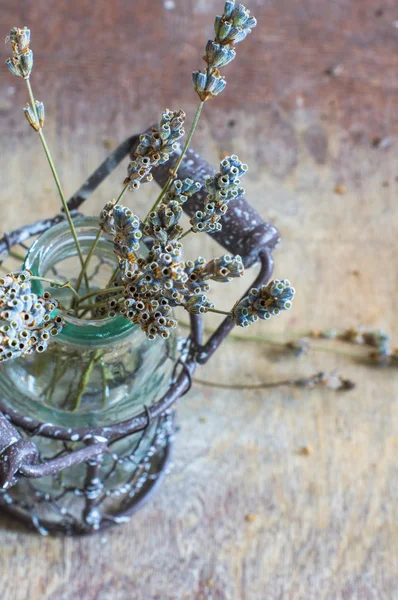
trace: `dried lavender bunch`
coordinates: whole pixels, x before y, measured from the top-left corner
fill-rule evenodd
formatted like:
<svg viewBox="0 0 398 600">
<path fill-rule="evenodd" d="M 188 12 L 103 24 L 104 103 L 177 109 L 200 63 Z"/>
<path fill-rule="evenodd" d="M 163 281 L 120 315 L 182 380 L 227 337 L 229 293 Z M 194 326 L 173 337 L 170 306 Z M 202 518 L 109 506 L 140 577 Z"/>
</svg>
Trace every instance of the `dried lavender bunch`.
<svg viewBox="0 0 398 600">
<path fill-rule="evenodd" d="M 203 73 L 199 71 L 193 73 L 193 78 L 194 88 L 203 102 L 221 93 L 226 88 L 226 81 L 224 77 L 220 75 L 219 69 L 233 61 L 236 56 L 235 45 L 244 40 L 251 31 L 257 24 L 256 19 L 250 15 L 250 11 L 246 7 L 241 4 L 235 5 L 235 1 L 227 1 L 224 8 L 224 12 L 222 16 L 217 16 L 215 22 L 215 32 L 216 36 L 214 40 L 209 40 L 206 47 L 206 52 L 203 58 L 207 65 L 206 69 Z"/>
<path fill-rule="evenodd" d="M 219 231 L 230 201 L 242 195 L 241 178 L 249 168 L 233 154 L 221 162 L 219 172 L 205 182 L 207 194 L 203 208 L 192 217 L 190 230 L 184 233 L 180 224 L 184 203 L 201 189 L 201 185 L 192 179 L 178 180 L 177 173 L 194 133 L 205 101 L 221 92 L 227 83 L 218 71 L 236 57 L 235 45 L 247 37 L 256 24 L 256 20 L 243 5 L 229 1 L 225 3 L 223 15 L 217 17 L 215 23 L 215 38 L 207 43 L 205 56 L 206 68 L 204 73 L 193 73 L 194 86 L 200 98 L 200 104 L 182 151 L 179 144 L 184 135 L 185 113 L 181 110 L 177 111 L 165 110 L 158 125 L 140 137 L 140 142 L 129 165 L 123 189 L 117 199 L 107 203 L 100 215 L 97 238 L 84 260 L 61 186 L 43 134 L 45 112 L 43 103 L 35 101 L 29 79 L 33 64 L 29 29 L 12 28 L 9 38 L 14 55 L 7 62 L 8 67 L 16 76 L 26 79 L 31 103 L 24 110 L 25 116 L 32 128 L 39 133 L 64 206 L 77 247 L 82 268 L 74 289 L 68 284 L 74 294 L 72 309 L 80 316 L 88 312 L 99 318 L 107 314 L 112 317 L 120 314 L 140 327 L 151 340 L 157 337 L 167 338 L 177 323 L 173 315 L 173 308 L 181 307 L 191 313 L 202 314 L 210 311 L 230 316 L 237 325 L 245 327 L 259 318 L 267 319 L 290 307 L 295 292 L 287 281 L 276 281 L 258 290 L 253 290 L 229 311 L 218 311 L 208 297 L 211 282 L 227 283 L 244 274 L 243 260 L 238 256 L 224 255 L 209 261 L 200 256 L 194 260 L 184 260 L 181 240 L 190 232 L 198 233 Z M 125 193 L 151 181 L 153 168 L 166 163 L 175 152 L 180 154 L 167 183 L 151 210 L 143 221 L 130 209 L 121 203 Z M 87 268 L 102 232 L 111 237 L 119 266 L 105 290 L 89 291 Z M 20 306 L 18 297 L 12 298 L 18 308 L 25 311 L 27 324 L 35 304 L 44 306 L 43 310 L 52 311 L 57 307 L 47 297 L 34 299 L 30 290 L 31 300 Z M 57 322 L 46 313 L 42 315 L 43 322 L 51 324 L 55 336 Z M 39 350 L 44 349 L 40 318 L 33 340 L 40 334 Z M 86 280 L 87 293 L 83 297 L 78 295 L 82 279 Z M 94 304 L 84 305 L 84 300 L 96 297 Z M 17 285 L 29 286 L 30 278 Z M 12 278 L 4 283 L 4 289 L 13 282 Z M 30 341 L 29 349 L 38 346 Z M 10 314 L 8 303 L 4 315 Z M 143 235 L 147 241 L 143 248 Z"/>
<path fill-rule="evenodd" d="M 50 294 L 46 291 L 41 297 L 31 292 L 31 275 L 29 271 L 20 272 L 10 273 L 0 279 L 0 362 L 30 354 L 35 351 L 43 352 L 47 349 L 49 340 L 60 333 L 64 325 L 63 318 L 59 315 L 53 316 L 54 311 L 59 307 L 57 301 L 51 298 Z"/>
<path fill-rule="evenodd" d="M 181 207 L 189 195 L 199 188 L 192 180 L 178 181 L 169 192 L 169 198 L 152 213 L 147 224 L 140 224 L 140 219 L 126 207 L 108 203 L 100 217 L 100 224 L 104 232 L 113 234 L 114 250 L 120 261 L 120 276 L 115 288 L 108 291 L 112 296 L 105 305 L 103 292 L 97 296 L 97 304 L 110 318 L 120 314 L 141 327 L 149 338 L 168 337 L 177 324 L 172 313 L 172 308 L 181 307 L 191 313 L 202 314 L 211 311 L 231 316 L 237 325 L 245 327 L 259 318 L 267 319 L 283 310 L 289 309 L 295 292 L 287 281 L 276 281 L 258 290 L 252 290 L 248 296 L 235 305 L 230 313 L 216 310 L 208 295 L 211 281 L 226 283 L 245 274 L 241 257 L 225 255 L 207 262 L 202 256 L 193 261 L 183 261 L 183 245 L 177 240 L 182 230 L 178 223 L 182 213 Z M 238 184 L 232 177 L 245 172 L 247 168 L 233 166 L 233 174 L 217 176 L 208 182 L 209 193 L 216 199 L 219 192 L 224 190 L 224 200 L 229 198 L 231 186 L 235 191 Z M 141 230 L 154 242 L 145 258 L 138 253 Z M 223 177 L 224 187 L 219 183 Z"/>
</svg>

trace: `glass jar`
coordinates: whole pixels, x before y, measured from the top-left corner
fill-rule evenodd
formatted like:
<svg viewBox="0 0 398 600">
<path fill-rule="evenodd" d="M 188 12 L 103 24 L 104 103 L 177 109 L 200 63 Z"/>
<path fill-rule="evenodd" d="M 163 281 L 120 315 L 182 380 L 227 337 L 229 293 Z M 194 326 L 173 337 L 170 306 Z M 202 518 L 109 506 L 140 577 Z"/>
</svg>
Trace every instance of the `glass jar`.
<svg viewBox="0 0 398 600">
<path fill-rule="evenodd" d="M 134 417 L 162 397 L 168 388 L 176 357 L 176 335 L 173 331 L 169 339 L 148 340 L 140 328 L 123 317 L 84 320 L 67 315 L 62 333 L 52 339 L 46 351 L 3 363 L 0 368 L 0 394 L 5 404 L 29 419 L 71 429 L 107 427 Z M 74 242 L 67 223 L 63 221 L 40 236 L 31 247 L 24 264 L 35 276 L 75 283 L 80 268 Z M 154 444 L 165 421 L 155 420 L 143 433 L 134 434 L 112 445 L 112 453 L 103 457 L 98 476 L 103 482 L 103 492 L 112 498 L 112 493 L 136 479 L 135 469 L 148 454 L 154 455 Z M 27 482 L 22 480 L 11 492 L 17 503 L 22 494 L 34 494 L 53 498 L 65 489 L 84 490 L 87 466 L 81 465 L 66 470 L 59 475 Z M 88 271 L 90 290 L 105 289 L 114 273 L 118 263 L 110 240 L 101 236 Z M 83 254 L 87 254 L 98 233 L 98 218 L 85 218 L 75 219 L 76 230 Z M 77 443 L 62 443 L 54 439 L 36 436 L 34 440 L 43 460 L 53 457 L 63 450 L 67 452 L 82 447 Z M 47 288 L 64 308 L 70 305 L 71 293 L 68 288 L 56 289 L 36 281 L 32 285 L 34 293 L 40 294 Z M 73 499 L 69 497 L 67 510 L 76 518 Z M 145 470 L 150 471 L 150 459 Z M 115 462 L 115 457 L 126 458 Z"/>
</svg>

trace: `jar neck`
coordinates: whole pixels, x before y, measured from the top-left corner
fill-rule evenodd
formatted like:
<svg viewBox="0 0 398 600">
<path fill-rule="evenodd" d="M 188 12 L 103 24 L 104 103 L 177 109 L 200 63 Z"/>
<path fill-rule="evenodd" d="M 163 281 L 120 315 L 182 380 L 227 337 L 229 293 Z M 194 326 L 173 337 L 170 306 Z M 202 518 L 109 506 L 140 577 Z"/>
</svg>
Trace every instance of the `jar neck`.
<svg viewBox="0 0 398 600">
<path fill-rule="evenodd" d="M 69 224 L 65 221 L 54 226 L 40 236 L 31 247 L 24 262 L 24 268 L 30 270 L 35 277 L 44 277 L 56 280 L 62 277 L 73 282 L 77 279 L 81 268 L 75 243 L 71 234 Z M 84 346 L 95 347 L 109 345 L 122 340 L 133 332 L 141 333 L 138 327 L 131 323 L 122 316 L 97 320 L 86 320 L 77 318 L 70 315 L 64 315 L 65 325 L 62 332 L 56 338 L 58 342 Z M 92 260 L 92 267 L 93 271 L 90 275 L 90 290 L 103 289 L 107 284 L 118 263 L 113 250 L 113 245 L 109 237 L 102 235 L 98 242 Z M 98 233 L 98 217 L 81 217 L 74 220 L 75 229 L 83 255 L 87 255 Z M 55 296 L 53 288 L 39 281 L 33 281 L 32 290 L 39 295 L 47 289 Z"/>
</svg>

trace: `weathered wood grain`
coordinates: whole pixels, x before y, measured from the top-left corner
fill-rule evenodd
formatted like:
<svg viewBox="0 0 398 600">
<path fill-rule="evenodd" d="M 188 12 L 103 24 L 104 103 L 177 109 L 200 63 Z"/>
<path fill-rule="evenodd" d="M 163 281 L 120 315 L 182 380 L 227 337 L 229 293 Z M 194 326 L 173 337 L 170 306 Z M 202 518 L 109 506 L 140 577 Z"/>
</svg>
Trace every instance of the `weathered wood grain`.
<svg viewBox="0 0 398 600">
<path fill-rule="evenodd" d="M 285 358 L 260 345 L 228 343 L 199 376 L 220 381 L 249 382 L 304 375 L 336 367 L 359 384 L 356 391 L 344 395 L 325 390 L 240 393 L 196 388 L 179 405 L 181 431 L 177 438 L 174 468 L 159 495 L 128 525 L 91 539 L 44 539 L 25 533 L 2 518 L 0 533 L 1 600 L 183 600 L 393 600 L 398 597 L 397 371 L 379 370 L 321 352 L 302 359 Z M 215 165 L 224 152 L 236 152 L 252 167 L 246 179 L 247 195 L 262 215 L 279 227 L 284 241 L 276 253 L 276 275 L 290 278 L 299 292 L 292 312 L 251 331 L 261 332 L 364 325 L 387 328 L 398 339 L 395 299 L 397 294 L 398 98 L 398 8 L 395 0 L 384 0 L 380 5 L 370 0 L 247 0 L 260 22 L 247 43 L 239 45 L 237 61 L 227 69 L 228 90 L 206 109 L 194 145 Z M 32 84 L 47 110 L 47 132 L 66 190 L 71 194 L 108 152 L 106 147 L 149 125 L 164 107 L 183 108 L 192 117 L 196 100 L 190 86 L 190 72 L 201 66 L 202 47 L 211 34 L 215 3 L 210 0 L 175 0 L 175 9 L 166 9 L 164 0 L 104 0 L 61 3 L 16 0 L 12 3 L 0 1 L 0 29 L 5 37 L 10 26 L 27 24 L 32 28 L 36 65 Z M 36 138 L 20 116 L 26 95 L 21 82 L 0 70 L 1 195 L 0 214 L 2 230 L 57 212 L 58 200 Z M 124 174 L 123 167 L 90 201 L 87 210 L 94 214 L 119 191 Z M 129 204 L 142 215 L 156 191 L 147 185 L 142 194 L 129 197 Z M 194 238 L 190 252 L 211 256 L 215 247 Z M 216 290 L 219 302 L 231 303 L 231 289 Z M 300 456 L 299 448 L 311 445 L 314 453 Z M 333 193 L 337 185 L 345 185 L 344 195 Z"/>
</svg>

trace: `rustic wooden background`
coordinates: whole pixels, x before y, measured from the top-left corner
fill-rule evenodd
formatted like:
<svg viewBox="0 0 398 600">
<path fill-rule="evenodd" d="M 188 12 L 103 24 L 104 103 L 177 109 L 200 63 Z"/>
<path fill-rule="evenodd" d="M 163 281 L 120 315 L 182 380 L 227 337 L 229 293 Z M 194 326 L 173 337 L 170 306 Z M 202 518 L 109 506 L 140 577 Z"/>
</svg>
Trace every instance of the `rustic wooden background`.
<svg viewBox="0 0 398 600">
<path fill-rule="evenodd" d="M 194 388 L 178 407 L 181 430 L 177 438 L 174 467 L 160 494 L 127 525 L 91 539 L 44 539 L 24 532 L 3 518 L 0 522 L 1 600 L 167 600 L 178 599 L 247 600 L 390 600 L 398 597 L 398 564 L 397 371 L 376 369 L 345 357 L 316 352 L 300 359 L 288 358 L 260 344 L 229 342 L 199 376 L 218 381 L 268 381 L 337 369 L 358 383 L 357 390 L 342 395 L 329 390 L 241 392 Z M 398 6 L 396 0 L 247 0 L 260 24 L 247 42 L 238 47 L 238 59 L 227 69 L 228 91 L 206 107 L 194 144 L 215 166 L 223 153 L 236 152 L 252 167 L 245 183 L 249 197 L 261 213 L 280 228 L 284 241 L 276 253 L 276 275 L 290 278 L 299 292 L 292 312 L 251 330 L 259 334 L 314 328 L 359 326 L 384 327 L 398 338 L 396 311 L 397 280 L 398 190 Z M 70 195 L 116 143 L 153 122 L 164 107 L 184 108 L 191 119 L 196 103 L 189 73 L 200 67 L 204 44 L 212 34 L 213 17 L 222 7 L 222 0 L 110 0 L 54 2 L 43 0 L 0 0 L 0 30 L 4 38 L 13 25 L 31 26 L 36 62 L 32 85 L 47 109 L 46 131 L 64 184 Z M 20 114 L 27 97 L 22 82 L 0 70 L 1 194 L 0 214 L 2 231 L 57 211 L 59 203 L 37 139 Z M 120 188 L 125 166 L 88 203 L 87 210 L 94 215 Z M 129 198 L 139 214 L 143 214 L 156 190 L 148 185 L 142 195 Z M 194 240 L 192 249 L 210 257 L 214 248 Z M 218 298 L 230 304 L 230 291 L 220 290 Z M 299 454 L 303 446 L 312 446 L 311 455 Z"/>
</svg>

